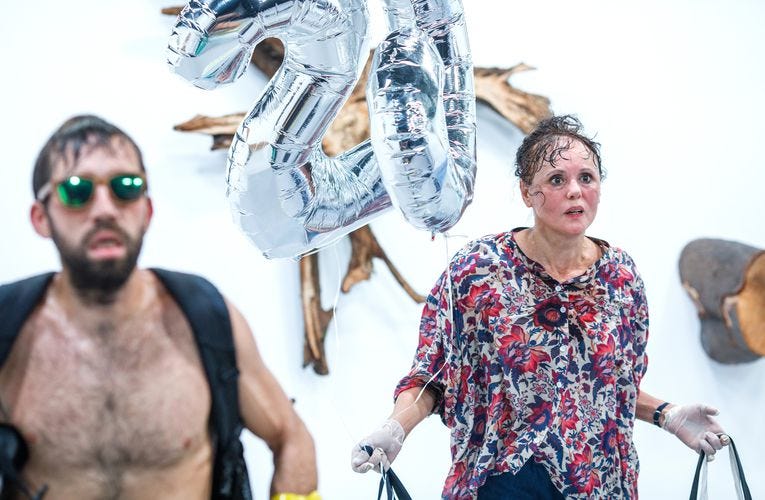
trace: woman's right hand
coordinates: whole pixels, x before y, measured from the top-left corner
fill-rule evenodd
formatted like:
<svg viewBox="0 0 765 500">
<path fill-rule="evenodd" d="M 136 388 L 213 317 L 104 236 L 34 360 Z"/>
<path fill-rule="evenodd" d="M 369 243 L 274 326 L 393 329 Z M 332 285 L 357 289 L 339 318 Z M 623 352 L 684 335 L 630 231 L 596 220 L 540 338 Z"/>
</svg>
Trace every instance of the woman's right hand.
<svg viewBox="0 0 765 500">
<path fill-rule="evenodd" d="M 405 431 L 399 422 L 394 419 L 388 419 L 376 430 L 360 441 L 353 447 L 351 455 L 351 465 L 353 470 L 360 473 L 365 473 L 373 468 L 380 473 L 381 465 L 383 470 L 387 470 L 400 451 L 405 435 Z"/>
</svg>

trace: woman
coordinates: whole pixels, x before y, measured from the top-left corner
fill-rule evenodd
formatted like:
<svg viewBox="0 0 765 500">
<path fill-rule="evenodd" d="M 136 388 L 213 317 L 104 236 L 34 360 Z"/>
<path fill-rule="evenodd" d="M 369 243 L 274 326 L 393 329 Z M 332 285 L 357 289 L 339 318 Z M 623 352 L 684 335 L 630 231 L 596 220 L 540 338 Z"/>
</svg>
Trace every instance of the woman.
<svg viewBox="0 0 765 500">
<path fill-rule="evenodd" d="M 443 498 L 513 499 L 534 498 L 637 498 L 638 460 L 631 437 L 635 417 L 665 428 L 695 450 L 711 456 L 728 441 L 713 416 L 718 411 L 702 405 L 673 406 L 638 390 L 647 365 L 648 314 L 643 284 L 631 258 L 624 251 L 584 234 L 597 214 L 602 174 L 598 144 L 581 133 L 581 122 L 569 115 L 544 120 L 523 142 L 515 158 L 523 202 L 534 211 L 534 226 L 478 239 L 458 252 L 431 292 L 422 315 L 419 346 L 410 373 L 397 385 L 393 415 L 377 430 L 354 447 L 351 464 L 358 473 L 388 465 L 398 453 L 405 436 L 431 412 L 438 412 L 451 431 L 452 465 L 443 490 Z"/>
</svg>

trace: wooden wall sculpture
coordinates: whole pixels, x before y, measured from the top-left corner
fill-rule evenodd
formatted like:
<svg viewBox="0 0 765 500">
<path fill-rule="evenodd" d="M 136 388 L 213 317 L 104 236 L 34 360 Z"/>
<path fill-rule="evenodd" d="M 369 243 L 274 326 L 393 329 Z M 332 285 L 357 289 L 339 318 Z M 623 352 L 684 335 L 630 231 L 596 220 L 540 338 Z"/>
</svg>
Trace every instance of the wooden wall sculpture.
<svg viewBox="0 0 765 500">
<path fill-rule="evenodd" d="M 476 97 L 478 102 L 486 104 L 525 133 L 530 132 L 540 120 L 550 115 L 549 99 L 514 88 L 508 81 L 512 75 L 534 68 L 521 63 L 510 68 L 474 68 Z M 317 254 L 300 259 L 301 292 L 305 329 L 304 366 L 311 364 L 317 374 L 328 374 L 328 368 L 324 351 L 324 341 L 328 325 L 332 318 L 332 312 L 322 309 L 320 301 L 320 287 Z M 363 76 L 325 135 L 322 146 L 327 155 L 336 156 L 369 138 L 369 118 L 365 96 L 366 76 Z M 352 252 L 348 270 L 342 282 L 342 291 L 347 294 L 356 283 L 369 279 L 373 269 L 373 259 L 378 258 L 382 260 L 408 295 L 418 302 L 424 302 L 424 298 L 413 289 L 396 269 L 367 225 L 349 234 Z M 242 112 L 213 117 L 198 115 L 174 127 L 177 131 L 201 133 L 212 136 L 212 150 L 228 148 L 235 132 L 246 114 Z M 267 39 L 256 47 L 250 62 L 267 76 L 272 77 L 281 65 L 284 54 L 284 47 L 278 39 Z M 162 14 L 178 15 L 181 7 L 162 8 Z M 371 52 L 362 74 L 368 75 L 371 61 Z"/>
<path fill-rule="evenodd" d="M 718 239 L 697 239 L 687 244 L 680 255 L 679 270 L 683 286 L 696 306 L 701 325 L 701 340 L 703 348 L 711 358 L 719 362 L 729 364 L 753 361 L 765 355 L 765 250 L 760 249 L 736 242 Z"/>
</svg>

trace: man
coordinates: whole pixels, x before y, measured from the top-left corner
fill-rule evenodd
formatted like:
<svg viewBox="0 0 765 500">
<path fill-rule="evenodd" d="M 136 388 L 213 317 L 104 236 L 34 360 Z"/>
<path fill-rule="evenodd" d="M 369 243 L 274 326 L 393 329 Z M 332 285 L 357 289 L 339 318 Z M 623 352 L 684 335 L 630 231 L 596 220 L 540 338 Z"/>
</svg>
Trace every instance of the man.
<svg viewBox="0 0 765 500">
<path fill-rule="evenodd" d="M 236 364 L 220 377 L 239 381 L 233 392 L 244 425 L 267 443 L 275 456 L 271 493 L 277 498 L 316 498 L 317 472 L 312 438 L 261 358 L 249 328 L 241 313 L 201 278 L 135 267 L 153 211 L 140 150 L 127 134 L 96 116 L 77 116 L 62 124 L 43 148 L 34 168 L 31 220 L 37 234 L 54 240 L 63 268 L 53 276 L 21 325 L 0 370 L 0 417 L 19 431 L 30 451 L 21 476 L 32 493 L 46 485 L 52 499 L 146 498 L 177 499 L 248 498 L 249 484 L 243 484 L 241 495 L 232 494 L 232 471 L 240 465 L 246 483 L 237 426 L 231 453 L 218 431 L 217 403 L 221 382 L 206 377 L 218 367 L 208 365 L 205 345 L 219 343 L 221 332 L 199 344 L 197 317 L 207 320 L 207 303 L 195 289 L 220 298 L 219 318 L 232 333 Z M 205 307 L 182 307 L 176 299 L 185 297 Z M 0 310 L 0 324 L 15 313 L 10 306 Z M 168 287 L 175 275 L 175 293 Z"/>
</svg>

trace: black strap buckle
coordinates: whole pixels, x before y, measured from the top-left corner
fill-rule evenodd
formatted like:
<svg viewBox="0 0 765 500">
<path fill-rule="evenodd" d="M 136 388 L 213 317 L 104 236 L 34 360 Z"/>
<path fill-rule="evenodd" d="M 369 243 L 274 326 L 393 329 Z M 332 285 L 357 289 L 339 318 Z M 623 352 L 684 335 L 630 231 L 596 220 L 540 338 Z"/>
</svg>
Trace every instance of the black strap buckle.
<svg viewBox="0 0 765 500">
<path fill-rule="evenodd" d="M 36 493 L 32 493 L 32 490 L 22 477 L 20 473 L 28 458 L 28 449 L 25 441 L 19 431 L 13 426 L 3 422 L 0 426 L 0 492 L 5 498 L 5 493 L 11 491 L 10 487 L 18 490 L 31 500 L 42 500 L 48 488 L 47 485 L 43 485 Z"/>
</svg>

